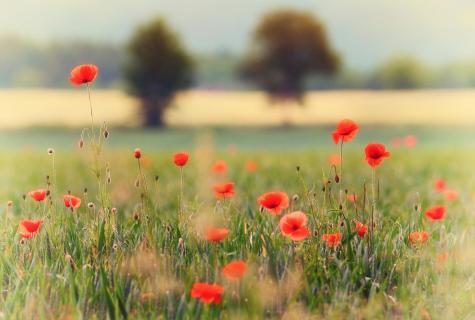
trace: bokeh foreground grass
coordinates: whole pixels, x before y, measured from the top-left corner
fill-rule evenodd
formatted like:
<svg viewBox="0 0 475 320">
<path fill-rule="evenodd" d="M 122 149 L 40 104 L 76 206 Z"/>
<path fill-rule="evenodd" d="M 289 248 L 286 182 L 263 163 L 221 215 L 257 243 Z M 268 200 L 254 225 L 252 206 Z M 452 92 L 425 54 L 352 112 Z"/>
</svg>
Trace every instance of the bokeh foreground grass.
<svg viewBox="0 0 475 320">
<path fill-rule="evenodd" d="M 470 165 L 475 159 L 475 153 L 442 148 L 429 150 L 399 149 L 377 170 L 380 179 L 376 230 L 372 245 L 367 238 L 358 238 L 353 231 L 353 218 L 368 223 L 370 168 L 365 164 L 363 150 L 351 149 L 345 157 L 344 189 L 358 195 L 357 205 L 344 201 L 342 215 L 336 200 L 338 187 L 328 161 L 328 151 L 262 152 L 257 151 L 217 153 L 206 138 L 196 144 L 184 173 L 184 211 L 179 215 L 180 173 L 172 161 L 170 152 L 144 153 L 142 165 L 147 183 L 146 190 L 131 150 L 107 151 L 101 158 L 110 175 L 103 174 L 100 183 L 107 194 L 97 194 L 98 182 L 92 173 L 91 156 L 86 149 L 65 152 L 57 151 L 53 158 L 44 152 L 16 151 L 4 154 L 0 159 L 0 188 L 4 203 L 0 241 L 0 278 L 2 282 L 1 310 L 5 318 L 157 318 L 284 318 L 291 319 L 310 317 L 372 319 L 400 318 L 429 319 L 458 319 L 474 317 L 473 269 L 475 265 L 473 200 L 474 196 L 474 175 Z M 300 210 L 308 214 L 312 236 L 295 244 L 281 235 L 278 226 L 278 219 L 259 209 L 255 199 L 269 190 L 283 190 L 292 198 L 290 210 Z M 189 292 L 193 282 L 221 283 L 225 288 L 222 305 L 204 305 L 191 298 Z M 221 273 L 221 266 L 234 259 L 246 260 L 250 269 L 240 283 L 226 282 Z M 203 239 L 202 226 L 215 222 L 230 229 L 229 237 L 221 243 L 209 243 Z M 45 219 L 40 231 L 34 238 L 21 240 L 17 231 L 19 219 Z M 458 200 L 449 203 L 432 188 L 433 180 L 441 177 L 461 194 Z M 218 181 L 235 181 L 236 196 L 231 199 L 216 201 L 211 186 Z M 422 213 L 432 204 L 445 204 L 449 207 L 444 221 L 429 222 Z M 31 190 L 47 186 L 48 175 L 51 201 L 38 204 L 25 195 Z M 322 233 L 338 231 L 344 234 L 341 247 L 329 249 L 321 239 Z M 69 192 L 81 197 L 84 204 L 75 212 L 64 207 L 61 196 Z M 408 232 L 425 229 L 431 234 L 425 245 L 412 246 L 408 240 Z M 225 159 L 230 167 L 225 176 L 210 173 L 210 167 L 215 159 Z M 256 172 L 245 171 L 246 160 L 257 161 Z M 13 201 L 13 207 L 7 207 L 7 200 Z M 333 181 L 322 190 L 328 180 Z"/>
</svg>

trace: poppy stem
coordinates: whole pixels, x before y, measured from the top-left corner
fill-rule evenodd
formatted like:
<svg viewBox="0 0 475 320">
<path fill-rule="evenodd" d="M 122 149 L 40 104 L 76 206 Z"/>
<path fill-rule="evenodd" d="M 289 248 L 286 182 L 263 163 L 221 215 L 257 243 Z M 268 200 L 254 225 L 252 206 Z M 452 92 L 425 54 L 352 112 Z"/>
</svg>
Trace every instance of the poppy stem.
<svg viewBox="0 0 475 320">
<path fill-rule="evenodd" d="M 86 85 L 88 93 L 89 104 L 90 108 L 91 124 L 91 130 L 93 141 L 93 143 L 95 139 L 94 124 L 94 120 L 93 109 L 92 105 L 91 92 L 89 83 L 86 84 Z"/>
<path fill-rule="evenodd" d="M 374 228 L 374 216 L 376 209 L 376 199 L 375 184 L 376 170 L 377 169 L 373 168 L 372 173 L 372 201 L 371 220 L 371 233 L 373 236 Z"/>
<path fill-rule="evenodd" d="M 144 193 L 147 195 L 148 195 L 148 191 L 147 184 L 144 173 L 143 172 L 142 167 L 140 161 L 140 159 L 137 159 L 138 161 L 139 174 L 142 180 L 143 185 L 144 189 Z"/>
<path fill-rule="evenodd" d="M 343 172 L 343 139 L 341 140 L 340 149 L 340 175 L 339 180 L 340 200 L 340 204 L 341 202 L 341 194 L 342 186 L 343 178 L 342 180 Z"/>
<path fill-rule="evenodd" d="M 181 217 L 183 214 L 183 206 L 184 190 L 183 192 L 184 186 L 184 180 L 183 167 L 180 167 L 180 191 L 179 212 Z"/>
</svg>

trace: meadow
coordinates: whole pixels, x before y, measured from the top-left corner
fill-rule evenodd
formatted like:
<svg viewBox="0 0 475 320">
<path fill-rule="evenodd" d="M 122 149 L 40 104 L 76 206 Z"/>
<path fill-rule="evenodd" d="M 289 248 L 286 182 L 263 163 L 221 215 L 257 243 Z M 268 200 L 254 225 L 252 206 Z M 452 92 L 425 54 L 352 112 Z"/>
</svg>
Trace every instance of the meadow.
<svg viewBox="0 0 475 320">
<path fill-rule="evenodd" d="M 0 238 L 1 317 L 9 319 L 281 319 L 473 319 L 475 250 L 470 246 L 475 241 L 473 206 L 474 195 L 473 153 L 474 129 L 452 125 L 458 112 L 468 111 L 471 92 L 456 93 L 465 97 L 464 103 L 448 108 L 453 92 L 442 92 L 435 101 L 428 92 L 376 93 L 318 93 L 318 100 L 311 94 L 309 100 L 328 103 L 325 108 L 314 105 L 304 109 L 289 108 L 282 112 L 265 105 L 262 94 L 189 93 L 179 97 L 166 116 L 172 130 L 135 130 L 137 110 L 130 106 L 137 102 L 113 92 L 93 91 L 90 106 L 85 91 L 0 92 L 0 102 L 18 94 L 17 106 L 7 113 L 0 140 L 0 189 L 4 205 Z M 96 76 L 92 65 L 73 69 L 71 81 L 89 86 Z M 48 126 L 61 124 L 72 128 L 28 128 L 33 122 Z M 215 121 L 224 124 L 232 118 L 233 128 L 207 127 Z M 337 121 L 350 117 L 355 117 L 361 127 L 345 120 L 334 132 Z M 282 122 L 312 125 L 307 127 L 275 127 Z M 379 106 L 392 101 L 397 117 Z M 446 106 L 427 109 L 431 101 Z M 416 95 L 421 112 L 413 112 Z M 456 124 L 471 124 L 468 115 Z M 38 102 L 43 113 L 34 108 L 32 101 Z M 390 153 L 372 142 L 384 143 Z"/>
<path fill-rule="evenodd" d="M 265 318 L 442 319 L 468 319 L 474 316 L 473 268 L 475 264 L 473 218 L 473 152 L 424 138 L 416 147 L 391 147 L 389 137 L 408 131 L 402 129 L 363 128 L 357 138 L 344 147 L 344 174 L 338 184 L 327 157 L 340 151 L 330 139 L 333 128 L 299 129 L 293 133 L 318 139 L 314 150 L 304 146 L 294 149 L 265 148 L 265 143 L 249 145 L 238 139 L 234 147 L 217 143 L 209 131 L 188 133 L 194 137 L 194 143 L 171 145 L 158 152 L 143 148 L 140 160 L 134 158 L 134 147 L 108 146 L 109 139 L 125 133 L 112 129 L 99 154 L 86 139 L 82 149 L 77 148 L 80 130 L 70 129 L 69 144 L 60 145 L 52 154 L 34 149 L 12 149 L 1 157 L 1 187 L 4 203 L 3 229 L 0 234 L 2 294 L 0 298 L 1 311 L 5 318 L 31 319 L 146 318 L 186 319 L 190 318 L 255 319 Z M 391 151 L 391 157 L 378 166 L 374 232 L 359 238 L 354 229 L 356 220 L 369 224 L 372 200 L 371 169 L 364 159 L 364 145 L 379 132 Z M 293 241 L 281 234 L 279 218 L 292 211 L 304 211 L 307 215 L 311 235 L 302 241 Z M 191 296 L 190 291 L 196 282 L 217 283 L 224 288 L 221 304 L 203 303 Z M 282 190 L 291 200 L 280 216 L 272 215 L 257 203 L 258 196 L 273 190 Z M 229 280 L 221 269 L 233 260 L 244 260 L 248 269 L 240 280 Z M 18 225 L 21 219 L 42 219 L 43 223 L 34 237 L 22 239 Z M 230 234 L 221 242 L 206 241 L 204 231 L 210 224 L 228 228 Z M 225 181 L 235 182 L 235 196 L 217 199 L 212 186 Z M 423 213 L 435 204 L 447 205 L 447 214 L 443 221 L 429 221 Z M 443 178 L 449 187 L 458 192 L 458 199 L 448 200 L 432 186 L 437 178 Z M 173 154 L 181 148 L 191 153 L 180 184 L 180 168 L 173 163 Z M 426 243 L 410 243 L 409 233 L 426 229 L 430 236 Z M 322 234 L 340 232 L 343 236 L 339 245 L 331 247 L 322 238 Z M 70 193 L 83 200 L 77 209 L 66 208 L 62 197 Z M 36 202 L 28 193 L 39 188 L 50 190 L 44 201 Z M 227 163 L 227 171 L 212 170 L 214 162 L 221 159 Z M 359 197 L 354 204 L 346 197 L 353 194 Z M 136 132 L 132 143 L 141 142 L 140 135 Z M 414 128 L 419 135 L 431 130 Z M 158 137 L 165 132 L 146 133 Z M 57 132 L 49 135 L 54 143 Z"/>
</svg>

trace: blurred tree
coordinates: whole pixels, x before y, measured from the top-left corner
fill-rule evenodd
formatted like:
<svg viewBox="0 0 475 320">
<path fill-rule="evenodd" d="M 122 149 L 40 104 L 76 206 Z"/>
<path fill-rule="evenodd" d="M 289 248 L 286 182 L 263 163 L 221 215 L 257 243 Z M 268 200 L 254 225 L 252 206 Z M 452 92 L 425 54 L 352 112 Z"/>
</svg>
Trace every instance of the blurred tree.
<svg viewBox="0 0 475 320">
<path fill-rule="evenodd" d="M 132 94 L 137 96 L 141 99 L 144 118 L 144 124 L 147 126 L 159 126 L 163 125 L 162 115 L 165 108 L 169 106 L 176 92 L 179 90 L 188 88 L 192 83 L 192 60 L 181 44 L 176 34 L 170 30 L 162 19 L 157 19 L 140 27 L 133 36 L 128 45 L 128 57 L 125 69 L 125 76 Z"/>
<path fill-rule="evenodd" d="M 375 71 L 370 82 L 370 87 L 377 89 L 413 89 L 425 87 L 428 87 L 432 76 L 430 70 L 418 60 L 414 58 L 401 56 L 393 58 L 375 70 Z"/>
<path fill-rule="evenodd" d="M 337 71 L 339 64 L 339 58 L 331 47 L 326 35 L 324 26 L 313 16 L 305 12 L 290 10 L 281 10 L 266 15 L 257 27 L 254 32 L 250 50 L 240 67 L 240 72 L 244 79 L 252 81 L 269 93 L 272 99 L 284 99 L 301 100 L 305 89 L 305 82 L 308 76 L 319 74 L 332 74 Z"/>
</svg>

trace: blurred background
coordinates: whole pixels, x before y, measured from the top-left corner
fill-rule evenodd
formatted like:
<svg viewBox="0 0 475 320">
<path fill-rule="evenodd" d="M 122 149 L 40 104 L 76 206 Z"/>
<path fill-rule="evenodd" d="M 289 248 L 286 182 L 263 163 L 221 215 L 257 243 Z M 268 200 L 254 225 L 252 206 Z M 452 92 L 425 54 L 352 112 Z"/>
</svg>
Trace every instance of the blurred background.
<svg viewBox="0 0 475 320">
<path fill-rule="evenodd" d="M 395 146 L 407 140 L 429 147 L 441 144 L 474 145 L 475 101 L 475 43 L 472 39 L 475 29 L 475 2 L 467 0 L 399 1 L 350 0 L 332 1 L 296 0 L 225 1 L 219 0 L 113 0 L 19 0 L 8 4 L 8 10 L 0 10 L 0 105 L 3 111 L 0 120 L 0 147 L 13 148 L 73 148 L 80 128 L 90 123 L 86 88 L 73 87 L 69 82 L 69 72 L 76 64 L 93 63 L 100 68 L 99 77 L 93 85 L 92 98 L 96 119 L 113 127 L 110 144 L 114 147 L 145 146 L 151 148 L 173 149 L 191 147 L 195 142 L 197 133 L 211 133 L 220 148 L 267 149 L 307 148 L 329 144 L 328 128 L 342 118 L 351 118 L 365 126 L 367 140 L 376 135 Z"/>
</svg>

